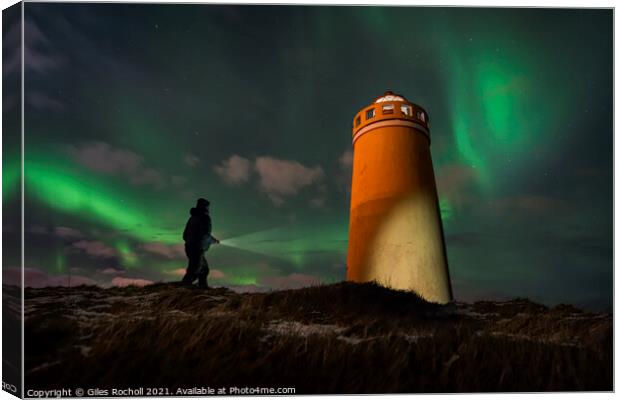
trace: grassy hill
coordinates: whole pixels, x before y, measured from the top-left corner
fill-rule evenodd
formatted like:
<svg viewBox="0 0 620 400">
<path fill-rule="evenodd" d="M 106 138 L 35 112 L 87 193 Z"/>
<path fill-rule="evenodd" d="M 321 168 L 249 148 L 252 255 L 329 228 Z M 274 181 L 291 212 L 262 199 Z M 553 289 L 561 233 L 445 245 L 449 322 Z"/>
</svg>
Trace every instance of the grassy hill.
<svg viewBox="0 0 620 400">
<path fill-rule="evenodd" d="M 522 299 L 504 302 L 457 303 L 447 306 L 429 304 L 412 293 L 394 291 L 372 284 L 339 283 L 330 285 L 265 293 L 239 294 L 223 288 L 204 290 L 160 284 L 145 287 L 109 288 L 87 287 L 26 289 L 25 325 L 26 355 L 26 389 L 73 387 L 91 388 L 166 387 L 173 393 L 178 388 L 211 387 L 294 387 L 297 393 L 383 393 L 584 390 L 613 390 L 612 315 L 583 312 L 567 305 L 550 308 Z"/>
</svg>

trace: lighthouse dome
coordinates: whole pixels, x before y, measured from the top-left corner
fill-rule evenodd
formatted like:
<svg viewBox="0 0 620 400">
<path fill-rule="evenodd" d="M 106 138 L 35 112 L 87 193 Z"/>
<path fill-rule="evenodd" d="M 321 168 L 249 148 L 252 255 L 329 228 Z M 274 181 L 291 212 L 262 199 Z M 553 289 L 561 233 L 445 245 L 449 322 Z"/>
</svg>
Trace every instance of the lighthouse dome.
<svg viewBox="0 0 620 400">
<path fill-rule="evenodd" d="M 395 94 L 391 91 L 386 91 L 384 95 L 380 97 L 375 100 L 375 103 L 378 103 L 392 101 L 407 101 L 403 96 L 396 94 Z"/>
</svg>

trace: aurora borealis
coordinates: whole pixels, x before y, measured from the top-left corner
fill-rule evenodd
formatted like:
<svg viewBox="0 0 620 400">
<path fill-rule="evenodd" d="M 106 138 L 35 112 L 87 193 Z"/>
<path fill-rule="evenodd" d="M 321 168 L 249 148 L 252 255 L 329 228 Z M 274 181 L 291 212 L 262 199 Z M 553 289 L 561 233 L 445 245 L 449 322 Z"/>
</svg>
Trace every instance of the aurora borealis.
<svg viewBox="0 0 620 400">
<path fill-rule="evenodd" d="M 431 149 L 437 180 L 452 281 L 456 300 L 523 297 L 550 304 L 565 302 L 596 309 L 611 308 L 613 263 L 612 234 L 613 117 L 612 110 L 612 10 L 263 6 L 26 3 L 25 124 L 25 267 L 43 283 L 94 282 L 101 284 L 177 280 L 185 263 L 181 235 L 191 205 L 202 195 L 211 201 L 214 235 L 225 242 L 210 249 L 211 283 L 251 290 L 338 281 L 345 278 L 351 153 L 351 120 L 357 111 L 389 88 L 427 109 L 431 123 Z M 3 212 L 19 212 L 19 157 L 4 153 Z M 7 259 L 4 269 L 19 267 L 19 258 Z M 3 134 L 20 136 L 18 124 Z M 4 224 L 5 236 L 16 227 Z"/>
</svg>

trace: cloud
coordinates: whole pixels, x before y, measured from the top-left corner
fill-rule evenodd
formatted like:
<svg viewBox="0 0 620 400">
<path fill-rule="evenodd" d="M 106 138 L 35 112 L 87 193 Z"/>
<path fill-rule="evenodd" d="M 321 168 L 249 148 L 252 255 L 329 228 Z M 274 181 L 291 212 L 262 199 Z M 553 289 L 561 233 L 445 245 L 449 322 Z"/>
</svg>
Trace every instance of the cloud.
<svg viewBox="0 0 620 400">
<path fill-rule="evenodd" d="M 33 12 L 26 21 L 31 26 L 26 26 L 26 67 L 34 71 L 42 73 L 71 64 L 74 76 L 87 78 L 107 73 L 114 73 L 121 74 L 129 80 L 144 74 L 137 67 L 126 60 L 120 60 L 115 48 L 100 45 L 96 37 L 92 37 L 84 31 L 82 24 L 87 23 L 94 29 L 105 28 L 106 21 L 87 14 L 81 14 L 77 25 L 73 19 L 62 15 L 57 15 L 53 18 L 46 17 L 43 13 Z M 79 52 L 79 57 L 74 56 Z"/>
<path fill-rule="evenodd" d="M 31 19 L 25 19 L 24 24 L 24 29 L 27 33 L 24 48 L 24 67 L 27 72 L 43 76 L 67 64 L 65 59 L 61 57 L 51 48 L 49 39 Z M 9 27 L 4 39 L 6 43 L 4 69 L 4 74 L 8 76 L 21 72 L 21 53 L 19 45 L 21 41 L 21 24 L 16 23 Z M 61 111 L 65 108 L 62 102 L 38 89 L 30 89 L 25 93 L 24 100 L 26 105 L 39 110 Z M 9 104 L 16 100 L 16 96 L 6 96 L 7 106 L 17 104 Z"/>
<path fill-rule="evenodd" d="M 287 276 L 270 276 L 259 279 L 259 284 L 266 286 L 276 289 L 291 289 L 310 286 L 319 284 L 322 280 L 316 276 L 298 273 L 294 273 Z"/>
<path fill-rule="evenodd" d="M 44 226 L 36 225 L 31 225 L 27 230 L 28 233 L 43 235 L 47 235 L 52 234 L 57 237 L 70 240 L 82 238 L 84 235 L 79 231 L 68 227 L 60 226 L 50 229 Z"/>
<path fill-rule="evenodd" d="M 210 269 L 210 271 L 208 277 L 210 279 L 223 279 L 227 277 L 225 273 L 220 270 L 216 269 Z M 179 268 L 172 270 L 164 271 L 165 274 L 175 276 L 181 277 L 185 275 L 186 271 L 186 268 Z"/>
<path fill-rule="evenodd" d="M 140 247 L 146 251 L 169 259 L 173 259 L 184 258 L 186 257 L 184 248 L 184 244 L 172 245 L 167 245 L 163 243 L 159 242 L 144 243 Z"/>
<path fill-rule="evenodd" d="M 453 204 L 459 206 L 471 199 L 467 193 L 470 193 L 469 186 L 477 181 L 478 175 L 476 169 L 466 165 L 456 164 L 447 164 L 438 169 L 437 176 L 437 189 L 440 197 L 445 197 Z"/>
<path fill-rule="evenodd" d="M 60 67 L 65 64 L 65 60 L 49 49 L 50 41 L 32 19 L 26 19 L 24 22 L 24 29 L 27 33 L 25 38 L 24 55 L 25 68 L 31 72 L 43 74 Z M 21 42 L 21 23 L 14 23 L 7 29 L 7 33 L 4 36 L 4 43 L 16 46 L 7 53 L 11 56 L 6 58 L 4 64 L 4 73 L 8 75 L 19 72 L 21 67 L 21 54 L 19 46 Z"/>
<path fill-rule="evenodd" d="M 325 206 L 327 199 L 328 193 L 328 189 L 326 185 L 324 184 L 319 184 L 316 188 L 317 194 L 313 197 L 310 199 L 309 203 L 312 208 L 322 208 Z"/>
<path fill-rule="evenodd" d="M 91 285 L 97 285 L 96 281 L 88 277 L 77 275 L 66 275 L 50 276 L 44 271 L 37 268 L 32 268 L 28 267 L 24 269 L 24 282 L 26 287 L 38 288 L 54 286 L 68 286 Z M 3 268 L 2 275 L 3 284 L 21 286 L 21 269 L 17 267 Z"/>
<path fill-rule="evenodd" d="M 279 206 L 283 204 L 286 197 L 296 195 L 302 188 L 307 187 L 319 182 L 324 178 L 325 174 L 321 166 L 307 167 L 296 161 L 284 160 L 268 157 L 258 157 L 255 163 L 255 167 L 259 175 L 259 189 L 268 196 L 275 205 Z"/>
<path fill-rule="evenodd" d="M 558 212 L 566 209 L 566 204 L 561 200 L 547 196 L 533 195 L 519 195 L 521 196 L 506 197 L 500 198 L 489 202 L 489 206 L 494 210 L 503 213 L 524 212 L 530 214 L 540 214 L 548 212 Z"/>
<path fill-rule="evenodd" d="M 117 251 L 113 248 L 102 242 L 98 241 L 79 240 L 79 241 L 73 243 L 72 246 L 85 252 L 85 253 L 94 257 L 103 258 L 113 258 L 119 255 L 118 254 Z"/>
<path fill-rule="evenodd" d="M 145 166 L 143 157 L 129 150 L 113 148 L 110 144 L 103 142 L 90 142 L 77 146 L 70 146 L 69 151 L 76 161 L 90 170 L 104 174 L 118 176 L 127 177 L 132 184 L 140 186 L 143 185 L 148 185 L 157 189 L 161 189 L 166 186 L 166 179 L 163 174 L 156 170 Z"/>
<path fill-rule="evenodd" d="M 25 29 L 27 32 L 24 50 L 24 55 L 25 67 L 29 70 L 37 73 L 44 74 L 51 70 L 61 67 L 65 64 L 65 60 L 57 55 L 57 53 L 52 52 L 50 48 L 50 41 L 41 30 L 38 25 L 31 20 L 25 22 Z"/>
<path fill-rule="evenodd" d="M 263 193 L 277 206 L 284 204 L 285 198 L 296 195 L 301 189 L 318 184 L 323 180 L 325 173 L 320 166 L 307 167 L 297 161 L 278 159 L 267 156 L 258 157 L 254 162 L 238 155 L 233 155 L 228 159 L 214 167 L 215 173 L 226 183 L 233 186 L 247 183 L 255 172 L 258 176 L 258 189 Z M 324 186 L 319 185 L 318 189 L 323 189 L 320 194 L 311 200 L 310 204 L 315 207 L 323 206 L 325 190 Z"/>
<path fill-rule="evenodd" d="M 127 272 L 113 267 L 107 267 L 109 268 L 105 268 L 99 271 L 99 273 L 107 275 L 117 275 L 124 274 Z"/>
<path fill-rule="evenodd" d="M 172 176 L 171 179 L 172 184 L 176 186 L 181 186 L 187 182 L 187 178 L 183 176 Z"/>
<path fill-rule="evenodd" d="M 216 166 L 214 169 L 216 173 L 220 176 L 225 183 L 232 185 L 239 185 L 248 181 L 250 177 L 251 167 L 251 161 L 243 157 L 237 155 L 233 155 L 227 160 L 223 161 L 221 165 Z"/>
<path fill-rule="evenodd" d="M 342 170 L 349 170 L 352 168 L 353 162 L 353 152 L 350 148 L 344 151 L 344 153 L 340 156 L 339 160 L 339 164 Z"/>
<path fill-rule="evenodd" d="M 211 279 L 224 279 L 227 277 L 225 273 L 223 271 L 216 269 L 210 269 L 209 276 L 207 276 Z"/>
<path fill-rule="evenodd" d="M 488 236 L 475 232 L 462 232 L 458 233 L 445 234 L 445 238 L 446 242 L 449 246 L 458 246 L 462 245 L 466 246 L 471 245 L 478 245 L 484 242 L 488 237 Z"/>
<path fill-rule="evenodd" d="M 310 205 L 314 208 L 320 208 L 324 206 L 326 201 L 325 197 L 319 196 L 321 197 L 316 197 L 311 199 L 310 201 Z"/>
<path fill-rule="evenodd" d="M 134 278 L 114 277 L 111 282 L 112 286 L 123 287 L 132 286 L 136 286 L 141 287 L 153 284 L 153 281 L 149 280 Z"/>
<path fill-rule="evenodd" d="M 157 189 L 162 189 L 165 185 L 165 180 L 162 174 L 158 171 L 154 169 L 150 168 L 146 168 L 139 171 L 135 171 L 134 175 L 130 175 L 130 183 L 137 185 L 145 185 L 152 186 Z"/>
<path fill-rule="evenodd" d="M 192 168 L 193 168 L 197 167 L 200 163 L 200 159 L 196 156 L 192 154 L 186 154 L 184 158 L 184 160 L 185 164 Z"/>
<path fill-rule="evenodd" d="M 3 69 L 3 73 L 8 76 L 21 71 L 21 25 L 22 19 L 14 20 L 7 18 L 4 23 L 9 22 L 11 23 L 5 25 L 3 37 L 3 44 L 5 47 L 4 52 Z"/>
<path fill-rule="evenodd" d="M 32 90 L 26 92 L 25 100 L 27 104 L 31 106 L 35 109 L 39 110 L 62 111 L 65 107 L 63 103 L 56 99 L 46 94 Z"/>
<path fill-rule="evenodd" d="M 164 272 L 163 273 L 170 275 L 177 276 L 181 277 L 185 275 L 186 269 L 184 268 L 176 268 L 178 269 L 162 271 Z"/>
<path fill-rule="evenodd" d="M 72 228 L 61 226 L 59 226 L 54 228 L 54 235 L 64 239 L 77 239 L 83 237 L 82 233 L 79 231 Z"/>
<path fill-rule="evenodd" d="M 32 225 L 28 230 L 29 233 L 36 234 L 47 234 L 49 233 L 47 228 L 43 226 L 37 225 Z M 5 229 L 4 229 L 5 231 L 7 230 Z"/>
<path fill-rule="evenodd" d="M 352 169 L 353 165 L 353 151 L 350 149 L 346 149 L 338 159 L 339 171 L 335 176 L 335 180 L 339 189 L 349 195 L 351 190 Z"/>
</svg>

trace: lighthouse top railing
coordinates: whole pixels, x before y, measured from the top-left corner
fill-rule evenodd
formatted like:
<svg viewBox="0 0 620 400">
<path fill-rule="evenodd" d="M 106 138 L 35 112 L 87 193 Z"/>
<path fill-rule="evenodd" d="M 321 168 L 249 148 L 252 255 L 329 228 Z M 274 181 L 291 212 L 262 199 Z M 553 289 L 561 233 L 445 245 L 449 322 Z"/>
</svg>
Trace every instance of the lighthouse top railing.
<svg viewBox="0 0 620 400">
<path fill-rule="evenodd" d="M 400 95 L 396 95 L 391 92 L 386 92 L 386 94 L 376 99 L 375 102 L 376 103 L 384 102 L 389 101 L 406 101 L 406 99 Z"/>
<path fill-rule="evenodd" d="M 377 122 L 393 119 L 397 119 L 410 121 L 424 133 L 429 136 L 429 118 L 427 113 L 422 107 L 410 102 L 403 96 L 395 94 L 391 92 L 387 92 L 382 96 L 378 97 L 372 104 L 361 109 L 355 116 L 353 120 L 352 133 L 354 138 L 360 131 L 368 126 Z"/>
</svg>

